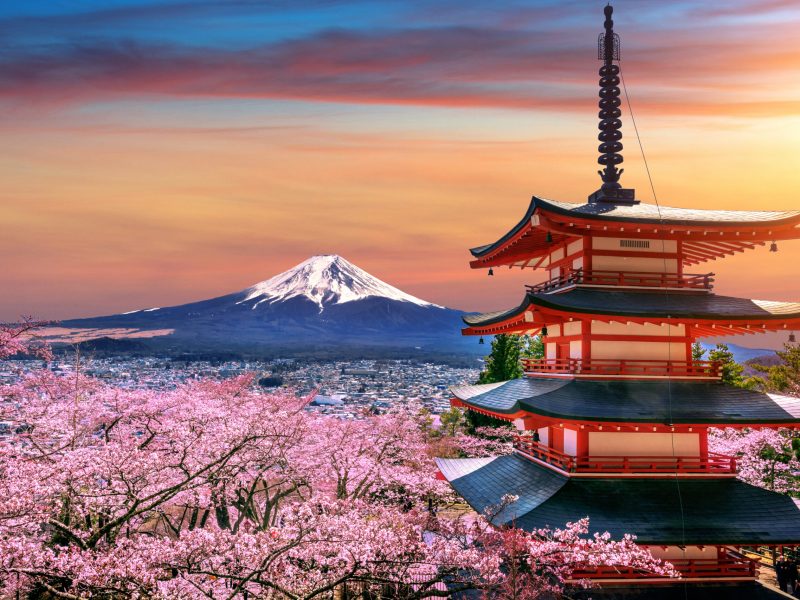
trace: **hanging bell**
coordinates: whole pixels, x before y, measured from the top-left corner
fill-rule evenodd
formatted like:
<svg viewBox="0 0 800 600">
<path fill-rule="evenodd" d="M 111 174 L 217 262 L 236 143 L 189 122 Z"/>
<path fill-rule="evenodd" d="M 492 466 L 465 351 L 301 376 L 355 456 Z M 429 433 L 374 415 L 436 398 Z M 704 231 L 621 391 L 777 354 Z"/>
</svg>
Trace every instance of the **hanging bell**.
<svg viewBox="0 0 800 600">
<path fill-rule="evenodd" d="M 789 343 L 795 343 L 796 341 L 796 337 L 794 332 L 791 332 L 788 339 Z"/>
<path fill-rule="evenodd" d="M 552 243 L 553 239 L 550 231 L 547 231 L 546 236 L 546 242 L 548 243 Z"/>
<path fill-rule="evenodd" d="M 488 272 L 488 276 L 492 276 L 494 275 L 493 268 L 490 267 L 490 268 Z"/>
<path fill-rule="evenodd" d="M 778 251 L 778 247 L 776 242 L 773 241 L 770 246 L 769 251 L 772 252 L 776 252 Z"/>
<path fill-rule="evenodd" d="M 543 337 L 547 337 L 548 333 L 547 327 L 545 325 L 541 330 L 541 336 Z"/>
<path fill-rule="evenodd" d="M 481 345 L 485 344 L 484 343 L 484 338 L 481 336 L 478 343 Z"/>
</svg>

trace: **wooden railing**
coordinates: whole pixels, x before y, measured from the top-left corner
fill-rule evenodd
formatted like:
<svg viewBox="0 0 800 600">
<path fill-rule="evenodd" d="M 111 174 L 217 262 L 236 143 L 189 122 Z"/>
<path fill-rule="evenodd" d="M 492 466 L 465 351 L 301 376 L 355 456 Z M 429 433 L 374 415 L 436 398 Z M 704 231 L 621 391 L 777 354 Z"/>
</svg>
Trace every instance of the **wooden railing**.
<svg viewBox="0 0 800 600">
<path fill-rule="evenodd" d="M 680 574 L 682 578 L 690 579 L 699 578 L 754 578 L 757 573 L 758 562 L 737 553 L 726 549 L 721 549 L 719 558 L 701 559 L 667 559 Z M 599 566 L 574 571 L 571 578 L 576 580 L 581 579 L 635 579 L 661 577 L 630 567 Z"/>
<path fill-rule="evenodd" d="M 570 285 L 616 286 L 687 289 L 712 289 L 715 273 L 699 274 L 657 273 L 591 270 L 578 269 L 566 272 L 560 276 L 539 284 L 526 286 L 530 293 L 541 293 L 555 290 Z"/>
<path fill-rule="evenodd" d="M 609 473 L 648 473 L 652 474 L 695 473 L 725 475 L 737 473 L 737 466 L 735 457 L 708 452 L 705 456 L 571 456 L 548 447 L 525 436 L 517 436 L 514 441 L 514 448 L 525 454 L 554 466 L 566 472 L 594 474 Z"/>
<path fill-rule="evenodd" d="M 538 442 L 535 442 L 532 438 L 523 436 L 515 436 L 513 444 L 514 448 L 535 458 L 553 465 L 564 471 L 573 472 L 576 470 L 576 466 L 575 457 L 558 451 Z"/>
<path fill-rule="evenodd" d="M 593 472 L 601 473 L 608 472 L 693 473 L 708 473 L 731 474 L 736 473 L 736 461 L 734 457 L 712 453 L 705 456 L 634 456 L 618 457 L 602 456 L 576 457 L 575 462 L 576 471 L 588 473 Z"/>
<path fill-rule="evenodd" d="M 683 361 L 624 359 L 581 359 L 565 358 L 561 359 L 521 359 L 522 367 L 525 374 L 552 375 L 564 374 L 587 377 L 596 376 L 657 377 L 690 378 L 694 377 L 717 378 L 721 377 L 721 364 L 715 361 L 705 361 L 701 360 Z"/>
</svg>

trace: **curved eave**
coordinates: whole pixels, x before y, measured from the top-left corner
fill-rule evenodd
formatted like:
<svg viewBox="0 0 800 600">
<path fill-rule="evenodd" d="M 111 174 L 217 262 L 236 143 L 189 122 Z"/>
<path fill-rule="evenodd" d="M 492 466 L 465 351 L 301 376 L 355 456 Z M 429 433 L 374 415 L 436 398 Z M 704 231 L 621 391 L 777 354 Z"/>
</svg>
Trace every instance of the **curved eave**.
<svg viewBox="0 0 800 600">
<path fill-rule="evenodd" d="M 627 322 L 687 324 L 698 327 L 697 332 L 702 336 L 728 335 L 800 328 L 800 303 L 763 301 L 735 298 L 702 293 L 684 293 L 665 295 L 658 292 L 622 292 L 614 290 L 599 290 L 575 289 L 564 293 L 542 294 L 527 294 L 520 305 L 512 309 L 461 317 L 467 327 L 461 330 L 463 335 L 492 335 L 500 333 L 519 333 L 537 331 L 544 325 L 561 323 L 582 314 L 596 320 L 610 322 L 623 320 Z M 740 310 L 715 311 L 704 307 L 692 307 L 691 303 L 708 304 L 713 300 L 722 308 L 731 303 L 741 306 Z M 649 308 L 644 304 L 647 299 L 653 301 L 674 300 L 675 304 Z M 582 299 L 596 297 L 596 304 L 569 301 L 579 295 Z"/>
<path fill-rule="evenodd" d="M 788 496 L 754 487 L 734 478 L 682 480 L 678 486 L 673 479 L 599 478 L 567 478 L 516 454 L 482 459 L 436 459 L 438 468 L 455 490 L 479 513 L 501 506 L 504 497 L 512 496 L 516 499 L 491 518 L 495 524 L 511 524 L 526 531 L 559 526 L 588 515 L 590 531 L 608 531 L 615 539 L 629 533 L 637 535 L 637 543 L 648 545 L 757 545 L 797 544 L 800 540 L 800 509 Z"/>
<path fill-rule="evenodd" d="M 534 321 L 534 312 L 528 309 L 532 306 L 531 300 L 532 296 L 527 294 L 520 305 L 511 309 L 486 313 L 462 315 L 462 321 L 468 326 L 462 330 L 462 335 L 492 335 L 507 332 L 524 332 L 530 330 L 537 330 L 541 328 L 542 322 L 537 325 Z"/>
<path fill-rule="evenodd" d="M 547 241 L 547 230 L 535 224 L 532 218 L 538 207 L 538 199 L 534 196 L 522 219 L 507 233 L 495 242 L 470 249 L 471 253 L 475 259 L 469 263 L 472 268 L 484 268 L 507 265 L 527 266 L 538 257 L 542 257 L 547 255 L 553 243 L 557 243 L 573 236 L 562 233 L 551 233 L 551 241 Z"/>
<path fill-rule="evenodd" d="M 534 196 L 522 219 L 509 231 L 495 242 L 470 249 L 474 259 L 470 262 L 471 268 L 485 268 L 495 266 L 537 266 L 537 258 L 546 256 L 553 244 L 588 233 L 604 236 L 622 236 L 629 238 L 679 239 L 687 244 L 684 249 L 684 263 L 690 265 L 732 254 L 775 240 L 800 238 L 800 211 L 727 211 L 695 210 L 647 205 L 573 204 L 546 200 Z M 630 229 L 629 224 L 639 224 L 638 229 Z M 548 231 L 551 236 L 551 243 L 546 240 Z"/>
<path fill-rule="evenodd" d="M 529 303 L 556 312 L 569 314 L 576 313 L 612 317 L 626 317 L 634 319 L 659 319 L 665 322 L 672 321 L 741 322 L 750 322 L 796 320 L 800 319 L 800 303 L 765 301 L 722 296 L 703 293 L 689 293 L 665 294 L 658 292 L 620 292 L 613 290 L 583 290 L 577 289 L 564 294 L 528 294 Z M 749 308 L 746 303 L 750 303 L 752 312 L 739 312 L 733 313 L 683 307 L 690 306 L 694 299 L 705 303 L 709 300 L 716 301 L 721 305 L 727 302 L 738 302 Z M 660 310 L 649 310 L 644 306 L 640 307 L 633 303 L 635 308 L 614 307 L 615 298 L 631 298 L 644 304 L 649 299 L 660 301 L 665 298 L 673 300 L 675 304 Z M 564 303 L 560 303 L 558 299 L 576 297 L 578 293 L 587 296 L 596 296 L 597 302 L 595 306 Z M 602 305 L 609 305 L 606 309 L 602 310 Z"/>
<path fill-rule="evenodd" d="M 694 427 L 741 427 L 758 426 L 776 428 L 800 428 L 800 399 L 736 388 L 720 383 L 673 381 L 583 381 L 522 378 L 494 384 L 452 387 L 453 405 L 503 420 L 531 419 L 536 428 L 546 425 L 558 426 L 566 424 L 593 429 L 603 425 L 613 425 L 629 430 L 636 426 L 655 427 L 664 431 Z"/>
<path fill-rule="evenodd" d="M 522 233 L 530 226 L 530 220 L 536 208 L 536 198 L 534 197 L 531 201 L 527 210 L 522 218 L 510 231 L 505 234 L 497 241 L 470 249 L 471 254 L 476 258 L 484 257 L 509 242 Z"/>
</svg>

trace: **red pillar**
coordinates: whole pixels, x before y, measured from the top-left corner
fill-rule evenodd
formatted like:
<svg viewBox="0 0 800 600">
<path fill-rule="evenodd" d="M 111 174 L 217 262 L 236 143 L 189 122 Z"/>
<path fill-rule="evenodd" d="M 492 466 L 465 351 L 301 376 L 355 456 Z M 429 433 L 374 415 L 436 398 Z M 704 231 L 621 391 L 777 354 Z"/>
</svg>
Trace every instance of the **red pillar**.
<svg viewBox="0 0 800 600">
<path fill-rule="evenodd" d="M 577 434 L 577 442 L 576 455 L 579 457 L 588 457 L 588 438 L 589 432 L 585 429 L 578 429 Z"/>
<path fill-rule="evenodd" d="M 564 433 L 563 429 L 557 426 L 551 426 L 549 429 L 549 447 L 560 452 L 564 453 Z"/>
<path fill-rule="evenodd" d="M 708 432 L 707 428 L 702 428 L 699 432 L 699 444 L 700 456 L 704 458 L 708 458 Z"/>
</svg>

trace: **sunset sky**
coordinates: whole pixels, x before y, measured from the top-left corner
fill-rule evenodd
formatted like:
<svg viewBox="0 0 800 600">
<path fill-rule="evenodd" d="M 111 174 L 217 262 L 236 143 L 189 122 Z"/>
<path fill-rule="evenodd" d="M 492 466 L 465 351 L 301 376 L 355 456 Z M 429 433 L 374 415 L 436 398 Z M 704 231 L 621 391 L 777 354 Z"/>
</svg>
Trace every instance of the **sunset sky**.
<svg viewBox="0 0 800 600">
<path fill-rule="evenodd" d="M 75 0 L 30 0 L 0 3 L 0 319 L 12 320 L 23 314 L 52 319 L 103 314 L 184 303 L 242 289 L 320 253 L 337 253 L 402 290 L 440 304 L 471 311 L 507 308 L 520 302 L 523 283 L 540 280 L 543 274 L 500 269 L 493 278 L 469 268 L 467 248 L 495 240 L 520 219 L 532 194 L 578 203 L 597 188 L 597 37 L 603 22 L 602 1 L 438 1 Z M 615 28 L 622 38 L 622 68 L 660 203 L 682 208 L 800 209 L 800 5 L 796 0 L 662 1 L 615 1 Z M 717 292 L 764 299 L 800 300 L 800 242 L 781 242 L 777 255 L 763 249 L 695 267 L 692 272 L 717 272 Z M 623 107 L 624 181 L 645 203 L 653 200 L 627 108 Z"/>
</svg>

